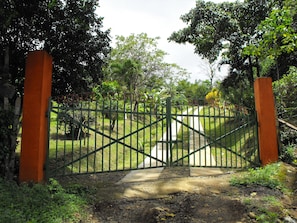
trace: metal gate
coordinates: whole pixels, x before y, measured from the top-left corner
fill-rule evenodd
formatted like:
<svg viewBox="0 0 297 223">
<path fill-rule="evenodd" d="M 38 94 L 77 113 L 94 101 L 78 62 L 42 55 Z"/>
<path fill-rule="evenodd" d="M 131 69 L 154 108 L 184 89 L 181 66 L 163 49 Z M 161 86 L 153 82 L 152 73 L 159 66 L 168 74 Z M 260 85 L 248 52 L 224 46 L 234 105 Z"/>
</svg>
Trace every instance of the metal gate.
<svg viewBox="0 0 297 223">
<path fill-rule="evenodd" d="M 243 168 L 259 165 L 256 116 L 230 106 L 226 107 L 176 105 L 169 98 L 163 103 L 156 104 L 151 102 L 134 102 L 107 100 L 96 100 L 91 98 L 75 97 L 66 99 L 51 100 L 49 114 L 49 141 L 47 157 L 47 177 L 63 175 L 82 174 L 150 168 L 169 166 L 178 166 L 182 165 L 200 167 Z"/>
</svg>

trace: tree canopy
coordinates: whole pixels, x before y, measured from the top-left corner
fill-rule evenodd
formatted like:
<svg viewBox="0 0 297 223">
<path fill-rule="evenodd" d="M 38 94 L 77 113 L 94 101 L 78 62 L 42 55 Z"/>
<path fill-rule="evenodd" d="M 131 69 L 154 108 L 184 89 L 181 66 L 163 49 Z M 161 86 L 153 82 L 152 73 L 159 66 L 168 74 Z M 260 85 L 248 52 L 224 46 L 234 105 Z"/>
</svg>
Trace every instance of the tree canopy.
<svg viewBox="0 0 297 223">
<path fill-rule="evenodd" d="M 200 104 L 200 105 L 205 103 L 205 98 L 208 93 L 212 90 L 212 83 L 208 80 L 200 81 L 202 80 L 197 81 L 197 80 L 193 83 L 190 82 L 186 80 L 182 80 L 178 82 L 177 88 L 177 92 L 181 93 L 179 94 L 184 94 L 190 104 Z"/>
<path fill-rule="evenodd" d="M 115 47 L 113 47 L 110 55 L 110 59 L 105 70 L 105 80 L 115 80 L 119 82 L 124 91 L 135 94 L 147 92 L 158 89 L 159 90 L 172 87 L 172 83 L 177 83 L 177 80 L 181 80 L 188 77 L 188 73 L 182 68 L 175 64 L 166 63 L 165 58 L 166 52 L 158 48 L 158 37 L 154 38 L 149 37 L 145 32 L 140 34 L 132 34 L 128 37 L 120 36 L 116 37 Z"/>
<path fill-rule="evenodd" d="M 79 93 L 91 90 L 93 84 L 99 83 L 103 77 L 102 67 L 110 50 L 109 41 L 109 31 L 102 31 L 102 19 L 96 15 L 95 11 L 99 1 L 93 0 L 5 0 L 0 0 L 0 127 L 0 176 L 12 180 L 15 170 L 15 151 L 17 144 L 17 139 L 19 131 L 21 103 L 20 97 L 23 93 L 23 84 L 25 73 L 25 62 L 28 51 L 37 50 L 46 50 L 49 54 L 53 56 L 53 82 L 52 91 L 53 95 L 63 95 L 73 93 Z"/>
<path fill-rule="evenodd" d="M 0 2 L 0 64 L 4 63 L 5 51 L 9 48 L 9 64 L 10 82 L 22 91 L 24 75 L 25 58 L 28 51 L 37 50 L 45 50 L 52 55 L 54 60 L 53 73 L 53 95 L 83 92 L 91 88 L 92 83 L 97 83 L 102 77 L 101 68 L 110 49 L 109 44 L 109 31 L 102 31 L 102 25 L 103 19 L 96 15 L 95 11 L 99 1 L 91 0 L 86 1 L 78 0 L 73 1 L 51 0 L 44 1 L 40 0 L 33 1 L 27 0 L 4 0 Z"/>
<path fill-rule="evenodd" d="M 275 49 L 272 42 L 267 40 L 274 36 L 278 36 L 277 32 L 281 29 L 286 30 L 287 36 L 283 39 L 289 43 L 295 38 L 292 34 L 292 29 L 295 23 L 291 12 L 286 11 L 283 7 L 289 4 L 284 2 L 291 2 L 290 7 L 293 5 L 291 0 L 282 1 L 274 0 L 261 1 L 255 0 L 250 0 L 220 3 L 206 2 L 202 0 L 197 0 L 195 8 L 191 9 L 187 14 L 181 16 L 182 21 L 188 25 L 185 28 L 172 33 L 168 40 L 180 43 L 187 42 L 195 46 L 195 52 L 206 58 L 211 62 L 219 58 L 221 52 L 221 64 L 230 64 L 230 69 L 228 75 L 221 83 L 221 89 L 223 92 L 223 96 L 228 96 L 228 100 L 234 103 L 250 107 L 253 107 L 252 94 L 253 83 L 255 77 L 266 76 L 270 76 L 274 77 L 273 67 L 267 65 L 270 61 L 265 60 L 255 55 L 259 55 L 259 50 L 262 51 L 263 58 L 268 55 L 272 55 L 271 50 Z M 278 54 L 276 60 L 283 58 L 289 58 L 295 53 L 292 49 L 292 44 L 285 46 L 275 42 L 284 52 Z M 251 44 L 256 42 L 265 37 L 263 44 L 258 43 L 252 47 Z M 281 23 L 277 28 L 274 24 L 277 20 Z M 271 68 L 265 70 L 265 66 Z M 288 69 L 288 64 L 285 65 Z M 275 11 L 277 9 L 281 10 Z"/>
<path fill-rule="evenodd" d="M 276 5 L 267 18 L 260 23 L 256 30 L 258 34 L 253 37 L 248 45 L 244 47 L 243 54 L 250 56 L 258 60 L 260 69 L 261 76 L 271 76 L 275 80 L 279 79 L 288 72 L 291 66 L 296 66 L 297 62 L 296 56 L 297 42 L 297 8 L 294 0 L 284 0 L 281 5 Z"/>
</svg>

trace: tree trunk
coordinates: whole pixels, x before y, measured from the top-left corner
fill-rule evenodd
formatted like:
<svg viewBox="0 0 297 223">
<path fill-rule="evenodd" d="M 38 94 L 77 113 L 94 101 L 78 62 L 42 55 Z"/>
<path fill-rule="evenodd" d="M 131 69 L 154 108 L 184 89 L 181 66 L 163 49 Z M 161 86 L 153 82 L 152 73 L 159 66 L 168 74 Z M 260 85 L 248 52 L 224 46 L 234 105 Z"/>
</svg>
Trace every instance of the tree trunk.
<svg viewBox="0 0 297 223">
<path fill-rule="evenodd" d="M 15 87 L 11 83 L 11 76 L 9 72 L 9 49 L 8 45 L 5 49 L 4 58 L 4 63 L 2 67 L 2 71 L 0 74 L 0 112 L 4 112 L 2 118 L 6 120 L 2 120 L 5 125 L 6 126 L 2 126 L 4 131 L 2 134 L 2 148 L 0 148 L 2 156 L 0 161 L 0 165 L 3 169 L 1 172 L 2 177 L 3 177 L 7 180 L 13 180 L 16 173 L 15 168 L 16 170 L 16 155 L 15 153 L 17 145 L 17 138 L 19 131 L 20 127 L 21 105 L 21 97 L 15 97 L 16 93 Z"/>
<path fill-rule="evenodd" d="M 18 144 L 17 139 L 20 128 L 20 124 L 21 104 L 21 98 L 19 97 L 17 97 L 15 101 L 14 110 L 14 114 L 12 126 L 12 131 L 10 137 L 10 141 L 9 145 L 10 149 L 7 158 L 5 165 L 6 163 L 6 168 L 5 179 L 9 180 L 13 180 L 15 175 L 17 174 L 18 176 L 16 169 L 16 153 L 15 153 L 17 145 Z"/>
</svg>

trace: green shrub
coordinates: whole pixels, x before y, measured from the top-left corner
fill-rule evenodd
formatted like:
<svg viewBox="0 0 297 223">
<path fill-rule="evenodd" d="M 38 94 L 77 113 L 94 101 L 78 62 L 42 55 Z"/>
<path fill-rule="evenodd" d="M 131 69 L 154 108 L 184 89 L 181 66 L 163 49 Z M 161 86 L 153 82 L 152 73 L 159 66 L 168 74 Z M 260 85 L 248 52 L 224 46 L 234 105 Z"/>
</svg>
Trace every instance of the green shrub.
<svg viewBox="0 0 297 223">
<path fill-rule="evenodd" d="M 276 98 L 277 105 L 278 111 L 284 112 L 283 111 L 284 109 L 291 108 L 296 108 L 297 106 L 296 96 L 297 90 L 297 67 L 291 66 L 287 74 L 283 76 L 280 80 L 273 82 L 273 88 Z"/>
<path fill-rule="evenodd" d="M 273 82 L 273 88 L 276 99 L 276 105 L 278 114 L 278 118 L 280 118 L 284 120 L 292 125 L 297 125 L 297 103 L 296 99 L 297 89 L 297 67 L 291 66 L 287 74 L 283 76 L 280 80 Z M 293 147 L 297 145 L 297 139 L 296 141 L 297 134 L 296 130 L 283 123 L 280 123 L 279 131 L 280 135 L 280 140 L 282 145 L 281 152 L 281 159 L 285 162 L 292 163 L 294 160 L 293 152 Z"/>
<path fill-rule="evenodd" d="M 271 188 L 272 189 L 286 190 L 286 188 L 283 182 L 284 180 L 285 175 L 282 170 L 281 165 L 280 163 L 276 163 L 268 165 L 267 166 L 254 169 L 251 169 L 238 177 L 233 177 L 230 182 L 231 184 L 235 186 L 242 185 L 246 186 L 251 185 L 259 185 Z"/>
<path fill-rule="evenodd" d="M 281 152 L 280 159 L 284 162 L 291 164 L 291 163 L 295 163 L 297 162 L 296 151 L 296 146 L 297 148 L 296 144 L 293 144 L 283 147 Z"/>
<path fill-rule="evenodd" d="M 214 105 L 218 104 L 218 103 L 220 99 L 220 93 L 218 89 L 214 88 L 205 96 L 206 103 L 207 102 L 209 104 Z"/>
</svg>

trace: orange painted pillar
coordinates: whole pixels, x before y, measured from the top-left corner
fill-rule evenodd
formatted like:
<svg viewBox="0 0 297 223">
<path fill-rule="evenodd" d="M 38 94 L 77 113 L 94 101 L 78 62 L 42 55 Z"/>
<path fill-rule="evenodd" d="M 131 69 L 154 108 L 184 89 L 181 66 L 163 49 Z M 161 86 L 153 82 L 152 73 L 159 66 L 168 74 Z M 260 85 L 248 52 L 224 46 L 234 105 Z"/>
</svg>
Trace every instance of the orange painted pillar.
<svg viewBox="0 0 297 223">
<path fill-rule="evenodd" d="M 260 154 L 260 158 L 262 165 L 265 165 L 274 162 L 278 161 L 278 147 L 277 138 L 276 117 L 275 108 L 274 97 L 272 89 L 272 79 L 267 77 L 262 78 L 258 78 L 254 83 L 255 103 L 258 121 L 258 134 Z"/>
<path fill-rule="evenodd" d="M 46 51 L 35 51 L 29 53 L 26 61 L 26 65 L 24 89 L 23 111 L 22 130 L 21 152 L 20 159 L 20 164 L 19 181 L 24 182 L 32 181 L 35 182 L 42 182 L 44 178 L 47 142 L 47 127 L 48 123 L 46 115 L 48 107 L 48 100 L 51 95 L 52 77 L 52 58 Z"/>
</svg>

